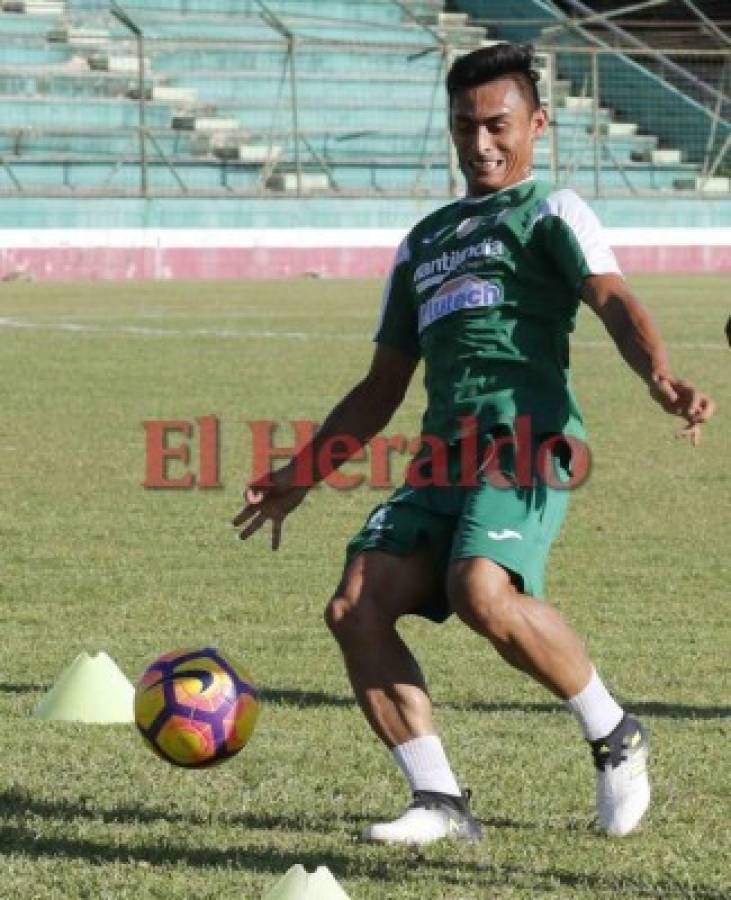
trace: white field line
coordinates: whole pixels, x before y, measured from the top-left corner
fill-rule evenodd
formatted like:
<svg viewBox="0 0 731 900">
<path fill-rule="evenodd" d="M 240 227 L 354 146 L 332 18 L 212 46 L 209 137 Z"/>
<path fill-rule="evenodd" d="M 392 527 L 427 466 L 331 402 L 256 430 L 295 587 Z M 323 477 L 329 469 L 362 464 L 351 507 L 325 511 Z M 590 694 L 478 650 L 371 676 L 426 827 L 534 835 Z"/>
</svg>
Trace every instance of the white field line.
<svg viewBox="0 0 731 900">
<path fill-rule="evenodd" d="M 66 322 L 37 322 L 8 317 L 0 317 L 0 328 L 48 330 L 72 333 L 109 335 L 118 334 L 145 337 L 209 337 L 227 339 L 259 339 L 306 340 L 369 341 L 373 335 L 366 332 L 279 331 L 248 329 L 217 329 L 203 328 L 185 329 L 139 326 L 104 326 Z M 667 342 L 669 346 L 681 349 L 717 351 L 728 349 L 723 343 L 677 341 Z M 575 339 L 571 341 L 571 347 L 584 348 L 614 348 L 613 343 L 609 340 L 589 340 Z"/>
<path fill-rule="evenodd" d="M 163 249 L 277 249 L 353 249 L 376 248 L 392 254 L 407 232 L 408 228 L 291 228 L 269 229 L 247 228 L 211 229 L 121 228 L 22 229 L 0 229 L 0 249 L 98 249 L 102 248 Z M 720 226 L 695 228 L 673 227 L 603 228 L 611 247 L 731 246 L 731 228 Z"/>
</svg>

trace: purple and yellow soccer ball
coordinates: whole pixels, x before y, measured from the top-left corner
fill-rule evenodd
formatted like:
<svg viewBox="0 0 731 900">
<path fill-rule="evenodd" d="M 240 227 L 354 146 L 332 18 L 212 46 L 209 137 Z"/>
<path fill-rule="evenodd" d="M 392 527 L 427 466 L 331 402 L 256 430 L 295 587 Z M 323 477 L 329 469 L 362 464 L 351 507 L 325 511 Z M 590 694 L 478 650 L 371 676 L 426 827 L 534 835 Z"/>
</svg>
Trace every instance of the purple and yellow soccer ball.
<svg viewBox="0 0 731 900">
<path fill-rule="evenodd" d="M 254 729 L 259 711 L 256 689 L 247 670 L 213 647 L 177 650 L 160 656 L 145 671 L 135 687 L 134 711 L 136 724 L 146 743 L 159 757 L 174 765 L 189 768 L 201 768 L 215 765 L 235 755 L 245 747 Z"/>
</svg>

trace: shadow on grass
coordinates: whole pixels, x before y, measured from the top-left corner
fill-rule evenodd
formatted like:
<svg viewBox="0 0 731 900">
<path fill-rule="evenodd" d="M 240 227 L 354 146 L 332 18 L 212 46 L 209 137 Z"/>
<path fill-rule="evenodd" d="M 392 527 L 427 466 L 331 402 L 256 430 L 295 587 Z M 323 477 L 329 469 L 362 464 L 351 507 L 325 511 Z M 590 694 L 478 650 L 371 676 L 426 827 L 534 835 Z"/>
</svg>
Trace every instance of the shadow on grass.
<svg viewBox="0 0 731 900">
<path fill-rule="evenodd" d="M 676 719 L 721 719 L 731 717 L 731 706 L 708 706 L 677 704 L 654 701 L 628 701 L 624 705 L 634 713 L 650 717 Z M 304 709 L 313 708 L 347 708 L 356 706 L 354 698 L 320 691 L 306 691 L 295 689 L 263 689 L 259 692 L 263 702 Z M 439 708 L 488 714 L 507 712 L 554 714 L 564 712 L 564 707 L 560 702 L 469 701 L 464 703 L 448 701 L 436 701 L 435 706 Z M 49 691 L 51 685 L 31 683 L 0 683 L 0 693 L 17 694 Z"/>
<path fill-rule="evenodd" d="M 731 706 L 702 706 L 668 703 L 652 701 L 640 701 L 636 702 L 628 701 L 625 705 L 634 713 L 651 717 L 678 719 L 721 719 L 731 717 Z"/>
<path fill-rule="evenodd" d="M 349 860 L 346 856 L 327 851 L 287 850 L 271 846 L 254 849 L 237 848 L 187 847 L 159 842 L 152 846 L 103 841 L 59 835 L 45 836 L 20 826 L 0 825 L 0 855 L 19 854 L 35 859 L 47 857 L 80 860 L 99 865 L 112 863 L 162 865 L 183 865 L 195 868 L 223 867 L 277 873 L 282 873 L 298 861 L 310 869 L 326 864 L 336 874 L 343 873 Z"/>
<path fill-rule="evenodd" d="M 329 815 L 292 815 L 245 811 L 211 817 L 192 812 L 175 811 L 159 807 L 128 804 L 109 809 L 99 808 L 82 800 L 36 798 L 21 790 L 7 790 L 0 793 L 0 821 L 30 815 L 39 818 L 67 823 L 79 819 L 102 822 L 106 824 L 148 824 L 160 821 L 193 826 L 225 825 L 244 829 L 303 833 L 314 832 L 333 835 L 344 830 L 356 835 L 365 824 L 383 815 L 382 809 L 372 811 L 365 809 L 358 815 L 342 811 Z M 501 817 L 480 820 L 488 828 L 536 829 L 538 825 Z"/>
<path fill-rule="evenodd" d="M 635 714 L 658 718 L 681 719 L 709 719 L 726 718 L 731 716 L 731 706 L 708 706 L 667 703 L 659 701 L 637 701 L 627 700 L 624 705 Z M 295 689 L 265 689 L 261 691 L 263 702 L 279 704 L 301 708 L 332 707 L 341 708 L 355 706 L 354 698 L 317 691 L 303 691 Z M 553 714 L 564 712 L 565 708 L 560 702 L 470 701 L 464 703 L 448 701 L 436 701 L 435 706 L 439 708 L 488 714 L 507 712 Z"/>
<path fill-rule="evenodd" d="M 26 683 L 4 683 L 0 682 L 0 693 L 19 694 L 27 693 L 44 692 L 50 689 L 50 684 Z"/>
<path fill-rule="evenodd" d="M 57 819 L 61 822 L 69 822 L 75 819 L 82 819 L 98 821 L 110 824 L 117 823 L 150 823 L 161 821 L 172 823 L 188 823 L 192 825 L 210 825 L 209 817 L 189 812 L 178 812 L 167 809 L 138 805 L 125 805 L 107 809 L 99 808 L 80 799 L 52 799 L 38 798 L 19 790 L 7 790 L 0 792 L 0 819 L 7 819 L 29 815 L 50 820 Z"/>
<path fill-rule="evenodd" d="M 182 865 L 197 869 L 220 868 L 261 872 L 281 875 L 294 864 L 301 863 L 310 871 L 320 865 L 327 865 L 337 878 L 365 878 L 383 883 L 423 883 L 429 877 L 429 884 L 458 885 L 464 889 L 479 880 L 480 890 L 492 886 L 510 886 L 555 893 L 557 884 L 565 887 L 589 889 L 604 896 L 639 896 L 704 900 L 727 900 L 729 894 L 715 886 L 679 882 L 668 879 L 653 882 L 631 874 L 606 874 L 584 873 L 557 867 L 537 870 L 465 860 L 430 859 L 428 855 L 415 850 L 350 847 L 348 853 L 335 853 L 327 850 L 287 849 L 271 845 L 254 849 L 189 847 L 158 843 L 153 846 L 115 843 L 65 836 L 44 836 L 20 826 L 2 825 L 0 829 L 0 855 L 21 855 L 31 859 L 53 858 L 82 861 L 92 865 L 110 864 L 163 866 Z"/>
<path fill-rule="evenodd" d="M 529 892 L 526 896 L 535 896 L 539 892 L 545 892 L 553 896 L 557 896 L 557 886 L 591 891 L 592 896 L 613 897 L 645 897 L 678 900 L 728 900 L 729 894 L 724 888 L 700 883 L 680 882 L 673 879 L 648 880 L 631 873 L 587 873 L 556 867 L 533 870 L 508 864 L 498 866 L 488 863 L 460 863 L 460 871 L 469 873 L 473 879 L 482 876 L 487 886 L 509 886 Z M 441 879 L 445 883 L 465 886 L 464 880 L 455 875 L 455 866 L 447 860 L 433 860 L 428 863 L 431 870 L 442 870 Z M 599 840 L 606 841 L 603 835 Z"/>
<path fill-rule="evenodd" d="M 319 691 L 305 691 L 294 689 L 279 689 L 261 688 L 259 693 L 263 702 L 303 708 L 330 707 L 351 707 L 356 705 L 354 698 L 336 695 Z"/>
<path fill-rule="evenodd" d="M 324 833 L 336 833 L 339 825 L 362 826 L 365 822 L 365 817 L 342 813 L 326 816 L 300 815 L 287 815 L 249 812 L 245 811 L 211 817 L 191 811 L 178 811 L 150 805 L 124 804 L 108 809 L 98 807 L 81 799 L 53 799 L 34 797 L 22 790 L 8 790 L 0 792 L 0 820 L 7 820 L 28 815 L 48 820 L 57 820 L 63 824 L 78 819 L 102 822 L 106 824 L 146 824 L 161 822 L 194 826 L 227 825 L 249 829 L 276 830 L 295 832 L 317 831 Z"/>
</svg>

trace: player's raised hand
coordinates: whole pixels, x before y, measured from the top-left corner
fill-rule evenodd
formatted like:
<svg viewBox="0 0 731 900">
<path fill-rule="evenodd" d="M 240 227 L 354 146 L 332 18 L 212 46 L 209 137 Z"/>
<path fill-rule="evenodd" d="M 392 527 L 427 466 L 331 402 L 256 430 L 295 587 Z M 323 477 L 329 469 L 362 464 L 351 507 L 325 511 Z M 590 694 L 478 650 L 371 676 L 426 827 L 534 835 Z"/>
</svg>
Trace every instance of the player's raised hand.
<svg viewBox="0 0 731 900">
<path fill-rule="evenodd" d="M 692 446 L 696 446 L 700 443 L 701 435 L 701 426 L 713 416 L 716 407 L 712 398 L 683 379 L 677 379 L 671 376 L 659 375 L 653 379 L 650 389 L 654 398 L 666 412 L 685 418 L 687 426 L 675 433 L 677 438 L 689 438 Z"/>
<path fill-rule="evenodd" d="M 233 526 L 240 529 L 239 539 L 246 540 L 263 526 L 269 519 L 272 523 L 271 550 L 277 550 L 281 542 L 282 525 L 284 518 L 302 502 L 309 488 L 294 484 L 292 469 L 288 466 L 275 472 L 271 472 L 249 484 L 244 491 L 244 506 L 232 521 Z"/>
</svg>

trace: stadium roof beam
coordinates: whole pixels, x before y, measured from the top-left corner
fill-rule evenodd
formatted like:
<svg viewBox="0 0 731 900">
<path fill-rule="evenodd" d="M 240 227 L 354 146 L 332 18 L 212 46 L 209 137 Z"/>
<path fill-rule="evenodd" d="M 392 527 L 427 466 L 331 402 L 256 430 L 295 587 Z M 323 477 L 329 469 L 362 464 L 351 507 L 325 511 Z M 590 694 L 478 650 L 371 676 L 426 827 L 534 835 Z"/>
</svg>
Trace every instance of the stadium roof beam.
<svg viewBox="0 0 731 900">
<path fill-rule="evenodd" d="M 644 2 L 634 4 L 622 7 L 602 13 L 595 13 L 580 20 L 582 26 L 595 23 L 602 24 L 609 19 L 636 12 L 668 3 L 671 0 L 644 0 Z M 565 25 L 561 24 L 560 25 L 550 26 L 544 29 L 544 33 L 549 33 L 555 30 L 563 30 Z"/>
<path fill-rule="evenodd" d="M 731 46 L 731 40 L 722 29 L 721 29 L 707 16 L 703 12 L 692 0 L 682 0 L 685 6 L 693 12 L 699 19 L 704 27 L 727 47 Z"/>
</svg>

